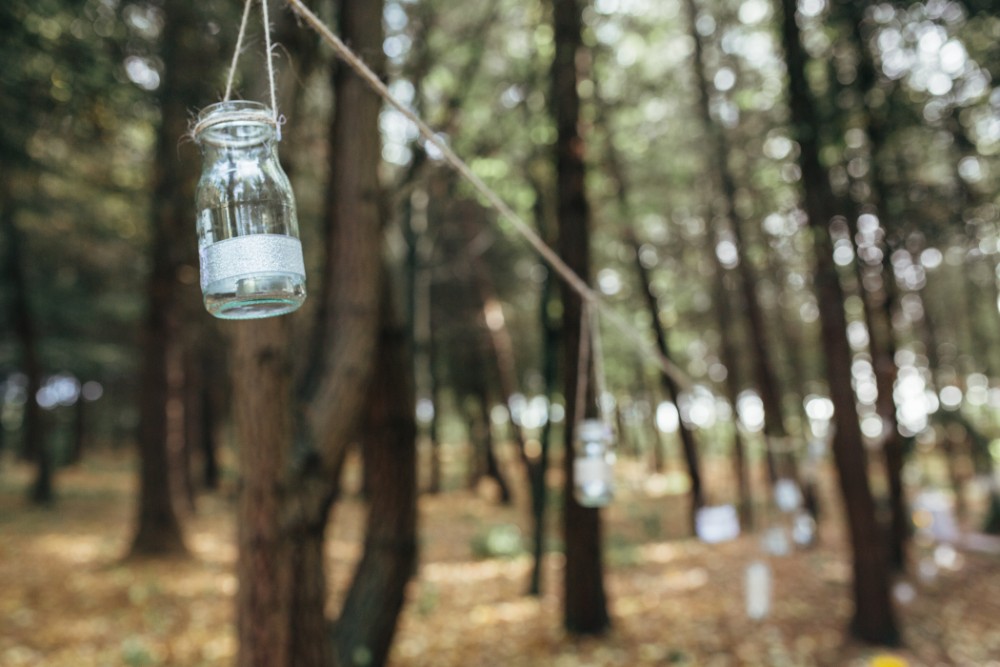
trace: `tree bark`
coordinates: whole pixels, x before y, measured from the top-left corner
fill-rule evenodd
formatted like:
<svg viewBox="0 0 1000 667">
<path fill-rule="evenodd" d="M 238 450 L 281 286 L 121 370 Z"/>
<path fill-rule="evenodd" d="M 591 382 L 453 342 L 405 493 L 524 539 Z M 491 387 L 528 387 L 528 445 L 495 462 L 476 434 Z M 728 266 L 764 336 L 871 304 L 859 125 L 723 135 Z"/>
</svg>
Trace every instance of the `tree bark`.
<svg viewBox="0 0 1000 667">
<path fill-rule="evenodd" d="M 867 477 L 866 460 L 851 380 L 851 352 L 847 337 L 843 292 L 832 256 L 832 245 L 828 226 L 836 211 L 836 201 L 826 173 L 820 163 L 818 138 L 815 128 L 816 112 L 805 74 L 806 55 L 801 44 L 794 0 L 783 0 L 782 39 L 789 80 L 789 100 L 792 134 L 800 146 L 799 161 L 804 189 L 804 204 L 815 246 L 815 280 L 820 312 L 822 340 L 832 401 L 835 409 L 834 424 L 836 429 L 833 451 L 846 512 L 853 557 L 853 594 L 855 606 L 851 629 L 862 640 L 881 643 L 897 643 L 899 639 L 890 593 L 885 543 L 876 519 L 874 502 Z"/>
<path fill-rule="evenodd" d="M 513 500 L 509 485 L 496 457 L 494 446 L 489 397 L 485 384 L 485 379 L 479 388 L 476 404 L 479 412 L 474 428 L 478 435 L 474 446 L 478 447 L 485 465 L 485 475 L 496 482 L 499 492 L 499 502 L 503 505 L 510 505 Z"/>
<path fill-rule="evenodd" d="M 545 543 L 546 511 L 548 495 L 546 476 L 549 466 L 552 431 L 551 418 L 547 415 L 539 439 L 539 459 L 529 467 L 529 483 L 531 487 L 533 534 L 532 552 L 533 556 L 533 565 L 528 588 L 529 595 L 540 596 L 542 591 L 543 558 Z M 551 272 L 547 272 L 540 299 L 539 312 L 542 337 L 542 371 L 544 391 L 550 407 L 555 392 L 558 368 L 558 348 L 560 333 L 549 312 L 549 305 L 554 295 L 555 277 Z M 537 211 L 537 220 L 542 221 L 541 211 Z M 540 199 L 536 199 L 536 206 L 540 206 Z M 540 197 L 540 193 L 536 192 L 536 197 Z"/>
<path fill-rule="evenodd" d="M 364 552 L 335 627 L 334 640 L 338 665 L 364 665 L 380 667 L 386 664 L 404 598 L 405 588 L 415 569 L 417 556 L 416 535 L 416 426 L 413 407 L 415 402 L 414 367 L 407 328 L 394 316 L 389 289 L 384 289 L 383 322 L 380 334 L 374 380 L 370 391 L 365 445 L 367 452 L 366 464 L 370 482 L 369 511 L 366 528 Z"/>
<path fill-rule="evenodd" d="M 42 378 L 42 366 L 38 348 L 38 333 L 30 302 L 28 281 L 24 265 L 25 250 L 23 237 L 14 220 L 15 208 L 9 181 L 5 181 L 0 202 L 0 230 L 6 238 L 7 252 L 5 277 L 11 289 L 11 316 L 15 335 L 21 348 L 21 367 L 27 379 L 25 410 L 23 426 L 24 437 L 21 453 L 27 459 L 35 463 L 35 476 L 28 494 L 30 500 L 36 504 L 48 504 L 54 500 L 52 455 L 46 442 L 42 412 L 37 400 Z"/>
<path fill-rule="evenodd" d="M 68 462 L 71 464 L 76 464 L 81 463 L 86 446 L 88 423 L 88 417 L 87 402 L 80 393 L 76 402 L 73 406 L 73 438 Z"/>
<path fill-rule="evenodd" d="M 755 383 L 764 407 L 764 431 L 767 442 L 766 455 L 769 476 L 772 483 L 780 476 L 798 479 L 791 454 L 785 454 L 780 462 L 775 459 L 771 446 L 771 439 L 784 439 L 787 435 L 783 420 L 779 386 L 767 342 L 765 316 L 757 294 L 757 280 L 748 258 L 748 247 L 742 231 L 742 224 L 736 212 L 736 184 L 729 162 L 729 147 L 722 128 L 713 120 L 709 103 L 709 87 L 706 76 L 703 40 L 696 27 L 697 9 L 694 0 L 686 0 L 689 30 L 695 46 L 694 69 L 698 86 L 697 100 L 706 135 L 710 145 L 708 152 L 713 172 L 717 174 L 722 216 L 727 222 L 732 232 L 739 256 L 737 267 L 753 352 L 752 358 Z M 713 253 L 718 271 L 724 275 L 727 271 L 715 252 Z M 711 225 L 715 231 L 714 242 L 716 247 L 721 240 L 717 226 Z"/>
<path fill-rule="evenodd" d="M 839 4 L 838 10 L 845 12 L 849 22 L 848 35 L 858 56 L 856 84 L 866 102 L 862 117 L 869 142 L 870 179 L 868 203 L 861 208 L 878 215 L 884 234 L 875 244 L 882 254 L 882 261 L 873 266 L 865 262 L 860 251 L 856 252 L 859 291 L 862 297 L 877 390 L 876 411 L 883 421 L 882 452 L 889 492 L 890 511 L 889 550 L 890 563 L 897 571 L 905 568 L 907 542 L 910 534 L 910 520 L 903 487 L 904 443 L 899 430 L 893 393 L 897 374 L 895 359 L 896 344 L 892 321 L 897 295 L 895 276 L 891 261 L 892 249 L 888 243 L 886 194 L 887 188 L 877 162 L 885 143 L 886 102 L 874 103 L 884 96 L 878 81 L 876 55 L 863 34 L 863 26 L 866 21 L 864 3 L 852 1 Z M 852 220 L 849 228 L 857 251 L 859 243 L 857 224 Z M 873 282 L 881 285 L 881 289 L 871 290 L 866 286 Z M 864 280 L 870 276 L 876 280 Z"/>
<path fill-rule="evenodd" d="M 239 585 L 236 604 L 239 648 L 236 664 L 240 667 L 290 667 L 288 608 L 291 571 L 288 566 L 288 541 L 282 531 L 280 506 L 283 471 L 287 469 L 292 432 L 289 386 L 288 324 L 286 318 L 271 318 L 256 321 L 235 323 L 229 326 L 233 343 L 233 392 L 234 413 L 240 458 L 241 481 L 237 513 L 239 551 L 237 573 Z M 260 392 L 257 387 L 268 387 L 268 392 Z"/>
<path fill-rule="evenodd" d="M 153 182 L 154 217 L 151 250 L 152 269 L 148 282 L 147 312 L 141 335 L 142 356 L 139 439 L 140 461 L 140 498 L 136 532 L 130 548 L 130 555 L 178 555 L 186 552 L 172 497 L 172 473 L 168 447 L 168 424 L 166 410 L 169 395 L 167 371 L 168 351 L 178 343 L 177 322 L 180 294 L 177 271 L 194 250 L 191 209 L 198 172 L 188 159 L 181 161 L 177 146 L 188 130 L 189 110 L 208 99 L 210 88 L 197 64 L 208 58 L 210 45 L 198 35 L 198 9 L 187 3 L 172 3 L 165 8 L 161 55 L 164 65 L 160 94 L 161 124 L 158 134 Z"/>
<path fill-rule="evenodd" d="M 328 667 L 334 663 L 333 643 L 325 611 L 327 593 L 323 551 L 325 530 L 338 489 L 343 460 L 360 427 L 374 365 L 379 319 L 382 226 L 378 173 L 381 152 L 378 123 L 381 101 L 348 67 L 336 65 L 331 78 L 336 102 L 330 128 L 330 178 L 324 212 L 326 255 L 322 281 L 311 291 L 317 303 L 314 335 L 306 347 L 305 374 L 296 385 L 296 405 L 303 406 L 295 413 L 288 464 L 283 473 L 279 511 L 287 547 L 281 547 L 290 573 L 286 602 L 282 602 L 289 664 L 298 667 Z M 341 0 L 339 7 L 341 35 L 377 72 L 382 70 L 382 2 Z M 254 389 L 264 396 L 284 390 L 281 384 L 260 384 Z M 246 549 L 274 551 L 278 546 L 271 542 L 248 543 Z M 278 558 L 272 553 L 258 557 Z"/>
<path fill-rule="evenodd" d="M 577 357 L 580 343 L 582 305 L 580 296 L 563 284 L 564 394 L 567 398 L 564 443 L 564 466 L 565 476 L 563 526 L 566 552 L 563 607 L 565 628 L 572 634 L 601 634 L 610 626 L 603 576 L 600 512 L 595 508 L 584 508 L 576 502 L 573 492 L 573 445 L 576 423 L 585 416 L 576 413 L 575 401 L 568 398 L 575 395 L 577 386 Z M 558 247 L 561 257 L 575 272 L 586 280 L 590 273 L 589 246 L 589 208 L 585 192 L 584 140 L 579 132 L 580 104 L 577 88 L 577 57 L 583 50 L 581 11 L 578 0 L 553 0 L 555 54 L 551 69 L 550 105 L 557 131 L 555 151 L 559 237 Z M 586 401 L 592 411 L 594 401 Z"/>
<path fill-rule="evenodd" d="M 683 419 L 678 418 L 678 427 L 691 487 L 691 501 L 689 509 L 689 525 L 693 535 L 696 530 L 696 518 L 698 510 L 705 505 L 697 445 L 692 432 Z M 657 347 L 661 355 L 668 360 L 672 359 L 664 328 L 660 319 L 658 300 L 648 271 L 640 258 L 640 243 L 632 232 L 630 240 L 633 250 L 635 264 L 649 313 Z M 661 373 L 660 377 L 663 388 L 668 398 L 676 406 L 680 417 L 680 407 L 679 400 L 680 390 L 675 380 L 665 373 Z"/>
<path fill-rule="evenodd" d="M 734 412 L 733 425 L 733 465 L 738 488 L 740 522 L 744 530 L 750 531 L 753 524 L 753 507 L 749 465 L 745 446 L 736 415 L 739 393 L 738 374 L 739 368 L 737 347 L 731 330 L 733 321 L 729 290 L 726 284 L 726 275 L 717 264 L 715 280 L 715 296 L 714 303 L 719 323 L 722 361 L 727 370 L 725 385 L 726 396 Z M 769 447 L 766 454 L 770 456 Z M 773 468 L 773 462 L 768 469 Z"/>
</svg>

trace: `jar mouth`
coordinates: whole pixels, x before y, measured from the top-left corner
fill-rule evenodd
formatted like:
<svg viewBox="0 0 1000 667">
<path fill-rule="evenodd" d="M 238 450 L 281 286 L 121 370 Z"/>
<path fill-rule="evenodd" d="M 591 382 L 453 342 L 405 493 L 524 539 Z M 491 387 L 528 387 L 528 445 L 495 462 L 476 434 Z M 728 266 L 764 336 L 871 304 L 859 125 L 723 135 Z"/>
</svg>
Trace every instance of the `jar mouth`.
<svg viewBox="0 0 1000 667">
<path fill-rule="evenodd" d="M 267 142 L 275 138 L 276 121 L 272 110 L 260 102 L 237 100 L 216 103 L 204 108 L 198 115 L 192 134 L 197 143 L 221 147 L 245 147 Z"/>
</svg>

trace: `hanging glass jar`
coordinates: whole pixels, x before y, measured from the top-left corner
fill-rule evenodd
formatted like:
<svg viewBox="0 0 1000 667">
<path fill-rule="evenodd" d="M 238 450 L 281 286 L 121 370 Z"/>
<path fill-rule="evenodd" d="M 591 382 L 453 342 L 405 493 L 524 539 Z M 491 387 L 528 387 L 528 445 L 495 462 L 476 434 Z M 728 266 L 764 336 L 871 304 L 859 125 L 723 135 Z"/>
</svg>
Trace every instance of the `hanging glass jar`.
<svg viewBox="0 0 1000 667">
<path fill-rule="evenodd" d="M 574 498 L 583 507 L 602 507 L 608 505 L 613 497 L 613 469 L 615 461 L 615 454 L 612 448 L 613 435 L 608 425 L 599 419 L 588 419 L 577 423 L 575 443 L 574 476 Z"/>
<path fill-rule="evenodd" d="M 200 113 L 193 135 L 202 150 L 203 169 L 196 193 L 201 285 L 205 306 L 212 315 L 226 319 L 252 319 L 279 315 L 295 311 L 306 298 L 304 261 L 299 236 L 294 197 L 289 180 L 280 165 L 275 148 L 276 125 L 269 109 L 261 103 L 249 101 L 226 101 L 209 106 Z"/>
</svg>

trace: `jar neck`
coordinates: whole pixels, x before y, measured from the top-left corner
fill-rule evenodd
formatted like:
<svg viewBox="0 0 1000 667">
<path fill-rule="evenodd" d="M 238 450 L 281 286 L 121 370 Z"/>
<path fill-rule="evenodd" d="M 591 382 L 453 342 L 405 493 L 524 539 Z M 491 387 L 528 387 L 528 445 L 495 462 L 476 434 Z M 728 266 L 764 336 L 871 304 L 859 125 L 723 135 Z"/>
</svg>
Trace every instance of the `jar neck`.
<svg viewBox="0 0 1000 667">
<path fill-rule="evenodd" d="M 260 161 L 275 158 L 274 141 L 270 140 L 249 145 L 234 146 L 230 145 L 210 143 L 202 143 L 201 148 L 202 155 L 205 160 L 226 159 L 250 159 Z"/>
</svg>

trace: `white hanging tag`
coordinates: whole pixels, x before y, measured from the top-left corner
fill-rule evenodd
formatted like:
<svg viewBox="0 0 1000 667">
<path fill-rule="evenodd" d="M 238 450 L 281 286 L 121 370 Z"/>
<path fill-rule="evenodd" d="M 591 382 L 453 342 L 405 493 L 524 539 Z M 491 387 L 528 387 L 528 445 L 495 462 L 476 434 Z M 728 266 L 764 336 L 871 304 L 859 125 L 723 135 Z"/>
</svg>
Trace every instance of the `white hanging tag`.
<svg viewBox="0 0 1000 667">
<path fill-rule="evenodd" d="M 773 526 L 766 531 L 763 537 L 763 546 L 766 553 L 777 556 L 785 556 L 790 552 L 789 540 L 785 530 L 782 526 Z"/>
<path fill-rule="evenodd" d="M 794 517 L 792 527 L 792 539 L 796 545 L 803 547 L 810 546 L 815 542 L 817 525 L 815 521 L 809 513 L 802 511 L 798 511 Z"/>
<path fill-rule="evenodd" d="M 711 544 L 732 540 L 739 536 L 740 532 L 738 515 L 735 508 L 731 505 L 701 507 L 696 514 L 696 532 L 699 538 L 704 542 Z"/>
<path fill-rule="evenodd" d="M 793 480 L 787 479 L 780 479 L 775 482 L 774 491 L 775 502 L 778 508 L 783 512 L 790 513 L 796 511 L 801 506 L 802 500 L 802 496 L 797 484 Z"/>
<path fill-rule="evenodd" d="M 759 620 L 767 617 L 770 611 L 772 591 L 771 572 L 769 565 L 761 561 L 755 561 L 747 567 L 745 581 L 746 603 L 746 612 L 748 617 L 755 620 Z"/>
</svg>

